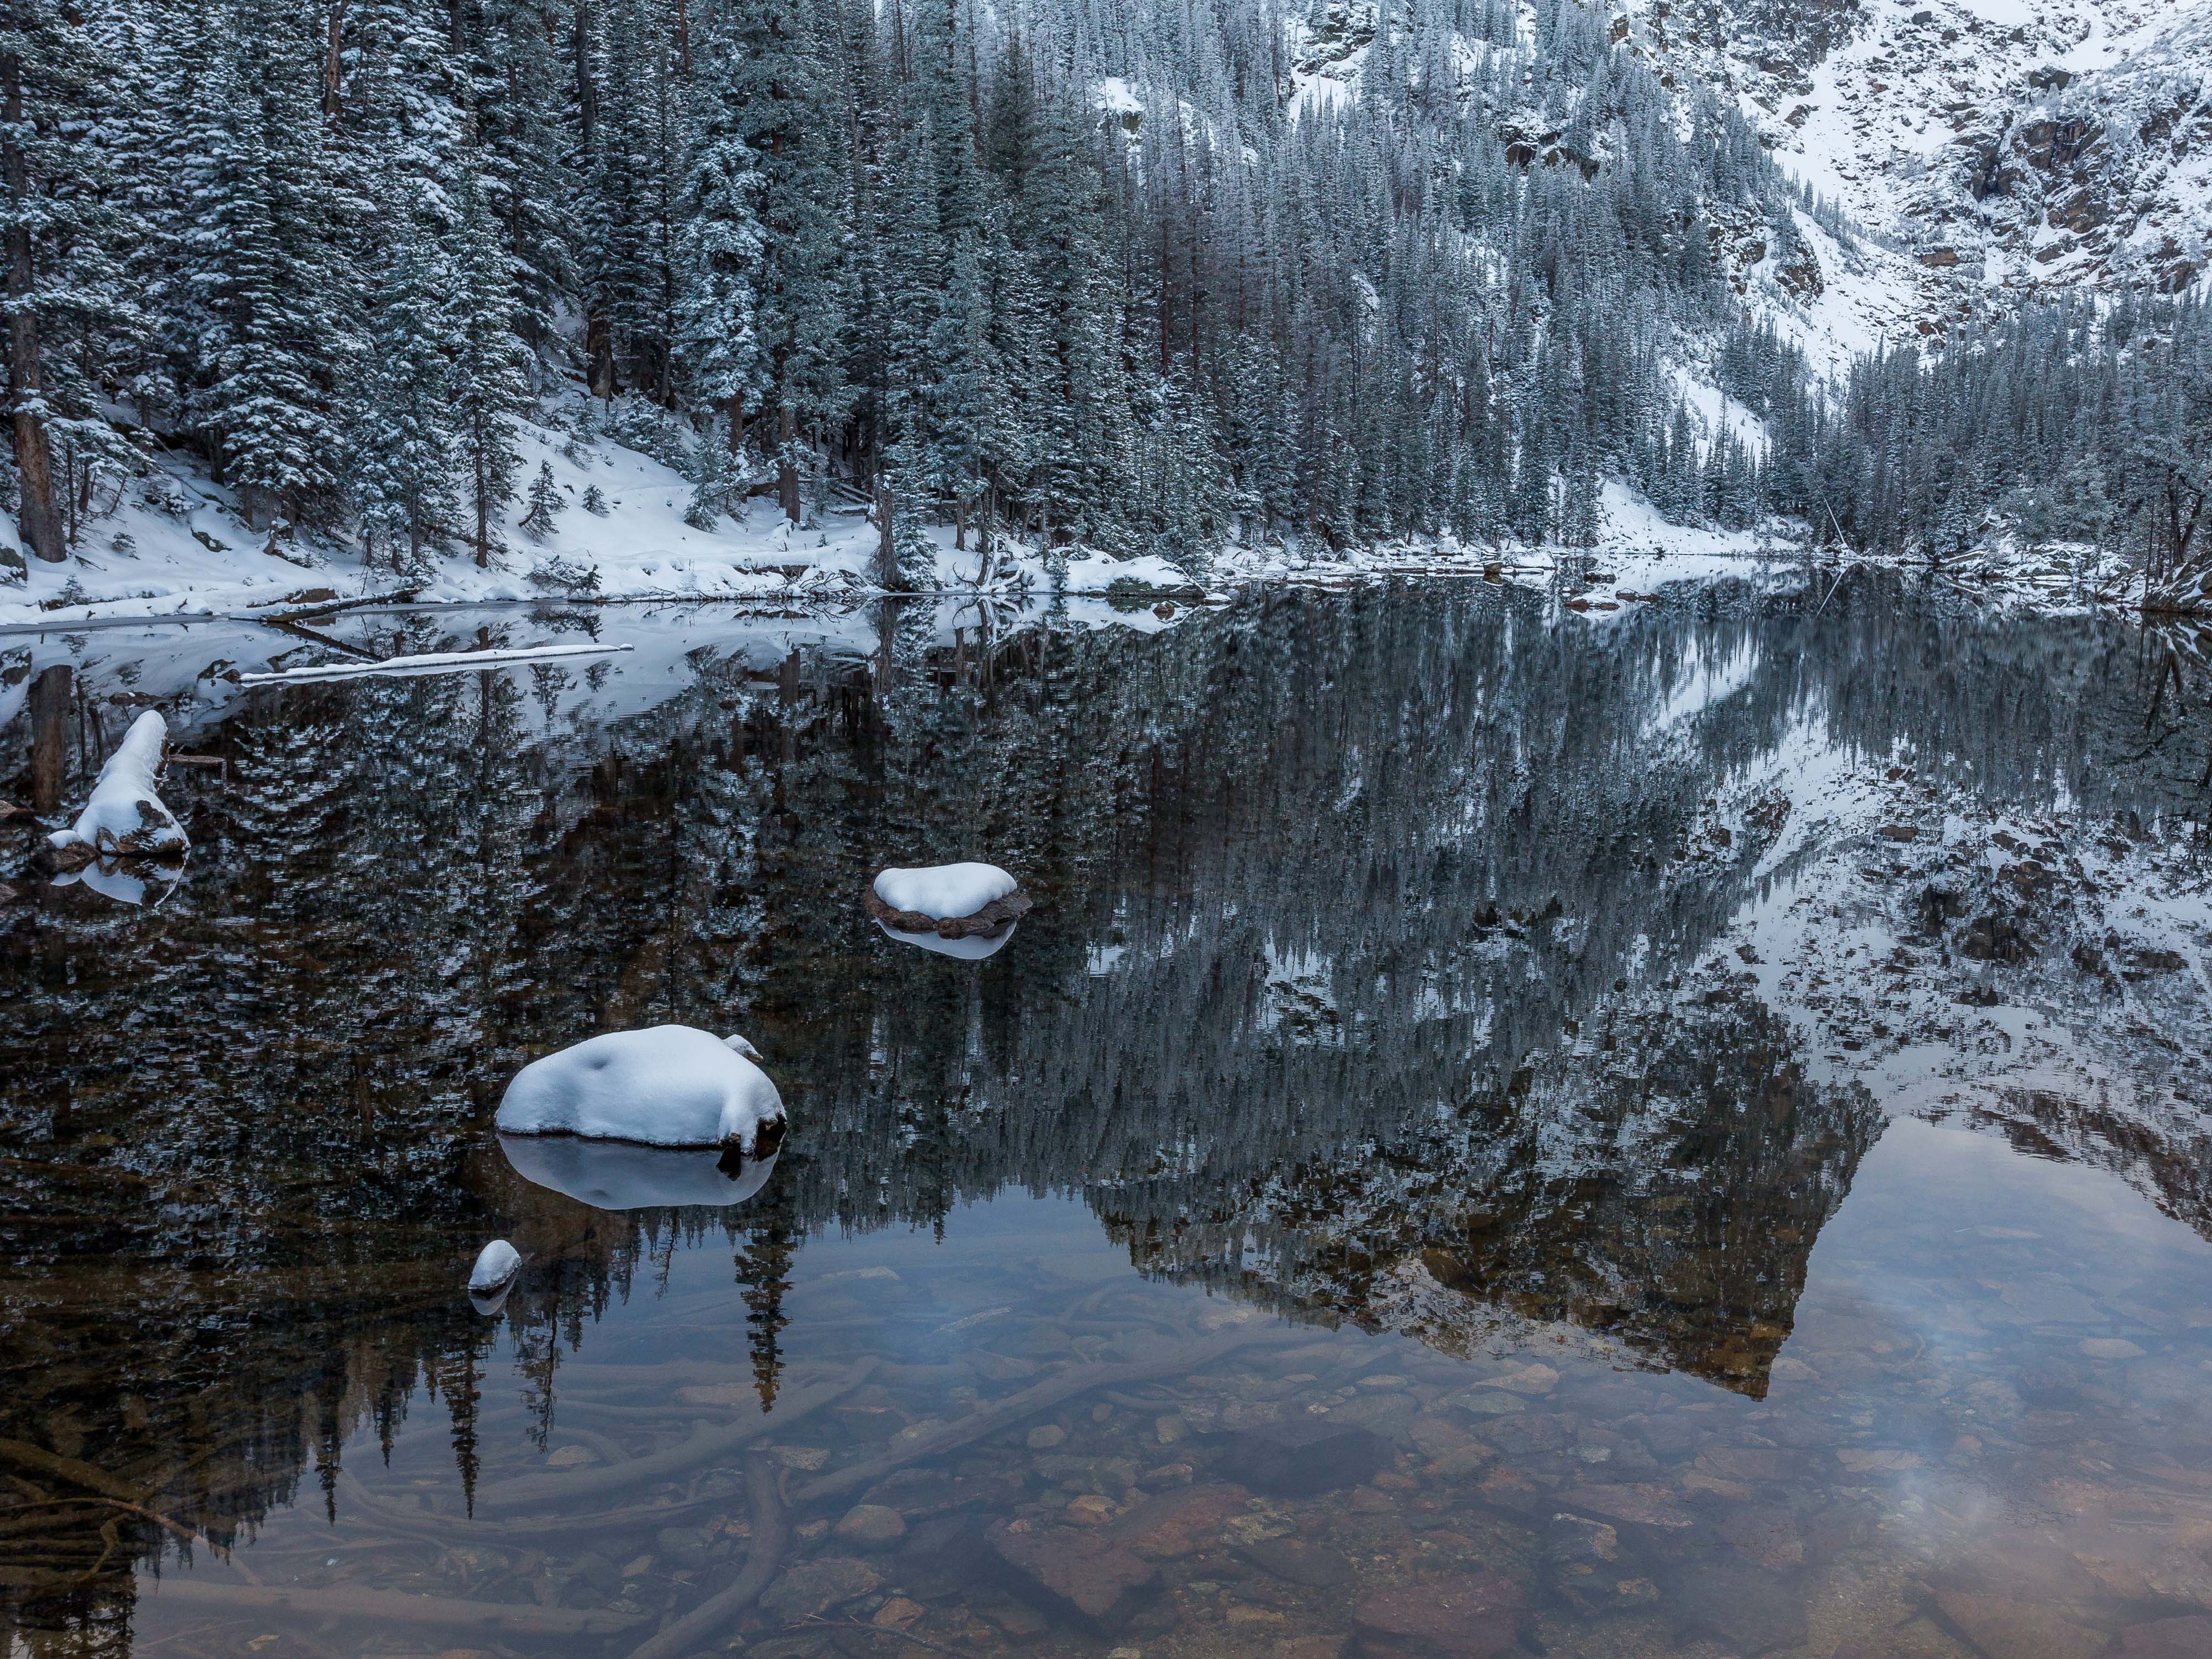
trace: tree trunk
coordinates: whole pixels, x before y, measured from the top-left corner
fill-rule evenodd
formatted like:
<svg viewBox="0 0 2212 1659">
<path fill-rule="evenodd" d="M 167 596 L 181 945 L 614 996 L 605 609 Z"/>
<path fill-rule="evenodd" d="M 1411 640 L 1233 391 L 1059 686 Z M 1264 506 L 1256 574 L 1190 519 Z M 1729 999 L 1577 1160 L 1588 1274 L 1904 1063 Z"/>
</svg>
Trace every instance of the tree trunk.
<svg viewBox="0 0 2212 1659">
<path fill-rule="evenodd" d="M 477 520 L 475 562 L 479 568 L 487 568 L 489 560 L 489 484 L 486 463 L 482 446 L 478 445 L 475 467 L 475 501 Z"/>
<path fill-rule="evenodd" d="M 333 0 L 328 9 L 327 44 L 323 70 L 321 108 L 326 120 L 335 122 L 340 114 L 343 87 L 343 64 L 342 48 L 343 20 L 350 0 Z"/>
<path fill-rule="evenodd" d="M 795 526 L 801 521 L 802 514 L 796 440 L 796 415 L 793 407 L 787 402 L 779 410 L 778 489 L 780 504 L 787 520 Z"/>
<path fill-rule="evenodd" d="M 29 694 L 32 734 L 32 809 L 40 816 L 53 812 L 60 804 L 65 769 L 68 715 L 72 702 L 72 667 L 64 663 L 46 667 L 33 683 Z"/>
<path fill-rule="evenodd" d="M 876 471 L 875 490 L 879 534 L 878 552 L 878 585 L 888 590 L 894 590 L 899 586 L 896 545 L 893 529 L 894 501 L 890 482 L 890 468 L 879 465 Z"/>
<path fill-rule="evenodd" d="M 54 501 L 51 453 L 43 418 L 37 320 L 27 299 L 34 286 L 27 210 L 30 190 L 27 159 L 18 137 L 24 120 L 21 55 L 11 50 L 0 52 L 0 102 L 4 102 L 5 139 L 0 149 L 14 217 L 8 238 L 8 290 L 13 303 L 9 329 L 9 400 L 21 499 L 17 518 L 21 538 L 39 559 L 58 563 L 67 557 L 62 522 Z"/>
</svg>

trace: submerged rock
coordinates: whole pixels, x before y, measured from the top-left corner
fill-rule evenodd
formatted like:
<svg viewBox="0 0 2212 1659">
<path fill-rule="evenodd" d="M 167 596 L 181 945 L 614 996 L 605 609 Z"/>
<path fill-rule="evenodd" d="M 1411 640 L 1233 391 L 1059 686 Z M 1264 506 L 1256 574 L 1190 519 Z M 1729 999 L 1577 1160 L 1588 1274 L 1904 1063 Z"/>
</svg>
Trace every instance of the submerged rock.
<svg viewBox="0 0 2212 1659">
<path fill-rule="evenodd" d="M 989 1540 L 1018 1588 L 1048 1607 L 1108 1629 L 1118 1628 L 1136 1612 L 1142 1592 L 1152 1588 L 1157 1570 L 1113 1535 L 1094 1529 L 1049 1526 L 1016 1531 L 1017 1523 L 1001 1523 L 990 1528 Z"/>
<path fill-rule="evenodd" d="M 1396 1448 L 1382 1436 L 1364 1428 L 1299 1425 L 1259 1431 L 1242 1431 L 1218 1437 L 1218 1454 L 1213 1465 L 1216 1474 L 1262 1492 L 1281 1496 L 1310 1496 L 1365 1481 L 1393 1463 Z"/>
<path fill-rule="evenodd" d="M 188 837 L 158 794 L 168 732 L 162 714 L 151 710 L 141 714 L 101 769 L 88 800 L 72 828 L 52 833 L 48 842 L 63 859 L 82 862 L 96 857 L 166 857 L 174 861 L 190 848 Z"/>
<path fill-rule="evenodd" d="M 1359 1600 L 1352 1614 L 1367 1644 L 1403 1644 L 1462 1659 L 1491 1659 L 1518 1647 L 1525 1599 L 1512 1581 L 1494 1574 L 1477 1572 L 1378 1590 Z"/>
<path fill-rule="evenodd" d="M 915 868 L 888 868 L 879 872 L 863 894 L 865 908 L 885 931 L 912 943 L 923 944 L 930 936 L 943 940 L 961 940 L 996 936 L 1000 939 L 1031 906 L 1012 876 L 997 866 L 967 862 Z M 987 955 L 990 951 L 954 953 Z"/>
<path fill-rule="evenodd" d="M 722 1040 L 696 1028 L 671 1024 L 603 1035 L 532 1062 L 510 1082 L 497 1113 L 496 1124 L 502 1135 L 568 1135 L 665 1147 L 719 1147 L 735 1150 L 747 1159 L 767 1157 L 780 1146 L 785 1127 L 785 1109 L 775 1085 L 756 1063 L 758 1053 L 741 1036 Z"/>
</svg>

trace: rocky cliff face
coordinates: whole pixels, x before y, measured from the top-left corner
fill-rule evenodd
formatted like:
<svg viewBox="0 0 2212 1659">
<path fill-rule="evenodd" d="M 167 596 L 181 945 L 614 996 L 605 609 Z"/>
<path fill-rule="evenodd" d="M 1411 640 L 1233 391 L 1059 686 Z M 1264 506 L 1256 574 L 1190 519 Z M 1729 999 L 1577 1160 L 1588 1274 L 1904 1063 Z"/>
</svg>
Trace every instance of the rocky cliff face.
<svg viewBox="0 0 2212 1659">
<path fill-rule="evenodd" d="M 2212 3 L 2192 0 L 1734 0 L 1682 6 L 1674 0 L 1635 0 L 1616 29 L 1670 76 L 1698 76 L 1738 100 L 1787 168 L 1841 206 L 1908 263 L 1911 309 L 1929 325 L 1984 294 L 2150 283 L 2172 292 L 2204 271 L 2212 242 Z"/>
</svg>

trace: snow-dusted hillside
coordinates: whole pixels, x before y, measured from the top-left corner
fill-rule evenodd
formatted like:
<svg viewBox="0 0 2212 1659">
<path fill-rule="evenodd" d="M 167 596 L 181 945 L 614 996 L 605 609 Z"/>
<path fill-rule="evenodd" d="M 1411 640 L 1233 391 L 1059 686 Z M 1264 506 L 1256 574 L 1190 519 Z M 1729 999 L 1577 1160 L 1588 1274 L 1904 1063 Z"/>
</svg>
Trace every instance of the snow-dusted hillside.
<svg viewBox="0 0 2212 1659">
<path fill-rule="evenodd" d="M 1852 0 L 1836 5 L 1773 0 L 1729 0 L 1686 13 L 1668 0 L 1636 0 L 1621 25 L 1634 47 L 1674 76 L 1700 76 L 1737 100 L 1784 165 L 1905 257 L 1917 321 L 1932 326 L 1985 289 L 2016 295 L 2045 289 L 2148 281 L 2173 291 L 2204 270 L 2212 227 L 2212 6 L 2203 0 Z"/>
</svg>

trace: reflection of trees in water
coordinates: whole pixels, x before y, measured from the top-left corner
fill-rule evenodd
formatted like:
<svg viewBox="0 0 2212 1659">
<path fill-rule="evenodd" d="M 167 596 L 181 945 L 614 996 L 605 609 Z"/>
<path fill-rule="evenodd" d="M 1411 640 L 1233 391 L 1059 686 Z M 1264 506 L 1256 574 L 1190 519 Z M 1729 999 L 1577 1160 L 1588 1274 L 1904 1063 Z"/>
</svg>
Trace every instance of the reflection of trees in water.
<svg viewBox="0 0 2212 1659">
<path fill-rule="evenodd" d="M 1759 847 L 1706 836 L 1705 799 L 1811 714 L 1843 744 L 1939 747 L 1990 791 L 2044 798 L 2057 781 L 2105 808 L 2155 806 L 2166 782 L 2090 764 L 2143 717 L 2124 643 L 2090 623 L 1990 625 L 1870 588 L 1843 596 L 1813 625 L 1731 599 L 1555 629 L 1522 592 L 1452 587 L 1405 595 L 1281 596 L 1148 636 L 895 611 L 852 649 L 694 654 L 691 683 L 612 726 L 582 719 L 580 680 L 539 671 L 261 692 L 199 745 L 229 759 L 231 786 L 194 793 L 192 874 L 161 911 L 121 927 L 88 895 L 53 892 L 5 917 L 0 975 L 20 1018 L 0 1040 L 7 1137 L 0 1344 L 11 1356 L 0 1434 L 78 1448 L 218 1536 L 250 1524 L 312 1467 L 333 1491 L 343 1440 L 436 1382 L 465 1468 L 485 1332 L 458 1294 L 470 1255 L 496 1224 L 534 1258 L 503 1328 L 542 1428 L 556 1408 L 561 1358 L 609 1299 L 648 1285 L 676 1243 L 729 1237 L 763 1399 L 774 1393 L 787 1262 L 809 1227 L 926 1222 L 1000 1186 L 1086 1187 L 1152 1267 L 1225 1277 L 1315 1310 L 1418 1327 L 1448 1344 L 1481 1302 L 1613 1332 L 1650 1357 L 1754 1389 L 1802 1285 L 1804 1258 L 1869 1135 L 1863 1103 L 1808 1090 L 1756 1008 L 1640 1012 L 1639 990 L 1708 941 L 1736 905 Z M 793 1138 L 761 1200 L 724 1215 L 610 1216 L 516 1183 L 481 1135 L 503 1082 L 526 1058 L 604 1029 L 674 1019 L 754 1037 L 793 1107 Z M 1015 868 L 1040 903 L 1013 948 L 978 966 L 905 950 L 866 926 L 854 897 L 877 866 L 980 855 Z M 1418 1269 L 1441 1299 L 1407 1315 L 1404 1275 Z"/>
</svg>

